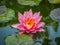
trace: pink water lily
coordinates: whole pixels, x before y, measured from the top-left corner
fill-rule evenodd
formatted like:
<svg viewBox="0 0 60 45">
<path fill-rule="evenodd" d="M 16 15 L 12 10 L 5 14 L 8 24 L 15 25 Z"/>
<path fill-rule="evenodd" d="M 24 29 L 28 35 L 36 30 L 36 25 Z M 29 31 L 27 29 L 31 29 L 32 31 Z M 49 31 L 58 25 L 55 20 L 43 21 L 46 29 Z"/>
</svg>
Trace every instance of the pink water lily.
<svg viewBox="0 0 60 45">
<path fill-rule="evenodd" d="M 33 14 L 31 8 L 29 11 L 25 11 L 24 14 L 20 14 L 22 13 L 18 12 L 18 19 L 19 23 L 17 24 L 13 24 L 12 27 L 19 29 L 20 33 L 19 31 L 19 34 L 25 33 L 24 32 L 28 33 L 32 33 L 41 32 L 45 30 L 41 27 L 45 25 L 45 23 L 44 22 L 40 22 L 40 21 L 42 17 L 41 15 L 40 17 L 40 12 L 37 12 Z"/>
</svg>

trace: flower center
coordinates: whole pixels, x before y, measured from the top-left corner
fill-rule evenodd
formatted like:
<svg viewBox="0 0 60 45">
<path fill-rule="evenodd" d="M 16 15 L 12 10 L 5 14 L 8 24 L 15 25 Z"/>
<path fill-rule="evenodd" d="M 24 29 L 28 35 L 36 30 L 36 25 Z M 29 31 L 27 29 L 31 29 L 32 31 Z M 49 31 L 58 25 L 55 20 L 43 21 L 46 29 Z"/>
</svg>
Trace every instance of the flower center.
<svg viewBox="0 0 60 45">
<path fill-rule="evenodd" d="M 33 19 L 29 19 L 29 17 L 26 21 L 25 25 L 26 23 L 26 27 L 27 26 L 31 28 L 34 24 L 34 20 Z"/>
</svg>

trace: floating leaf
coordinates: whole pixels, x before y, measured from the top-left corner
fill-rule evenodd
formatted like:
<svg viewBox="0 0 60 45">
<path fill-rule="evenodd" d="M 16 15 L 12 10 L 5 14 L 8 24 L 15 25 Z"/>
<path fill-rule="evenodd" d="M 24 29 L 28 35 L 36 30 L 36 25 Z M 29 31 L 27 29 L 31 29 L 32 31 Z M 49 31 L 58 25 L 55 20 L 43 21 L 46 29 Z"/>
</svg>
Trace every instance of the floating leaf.
<svg viewBox="0 0 60 45">
<path fill-rule="evenodd" d="M 50 12 L 50 16 L 52 19 L 53 20 L 57 22 L 60 22 L 60 8 L 56 8 L 58 9 L 55 9 Z"/>
<path fill-rule="evenodd" d="M 57 32 L 56 33 L 56 37 L 60 37 L 60 21 L 58 24 Z"/>
<path fill-rule="evenodd" d="M 34 42 L 32 38 L 33 37 L 27 36 L 29 35 L 21 34 L 23 35 L 18 35 L 19 41 L 20 44 L 23 45 L 32 45 Z"/>
<path fill-rule="evenodd" d="M 3 6 L 1 6 L 0 9 L 0 23 L 5 22 L 7 22 L 11 20 L 15 17 L 15 13 L 14 10 L 7 8 L 6 8 Z"/>
<path fill-rule="evenodd" d="M 34 43 L 33 39 L 29 36 L 24 34 L 20 35 L 18 34 L 16 35 L 12 35 L 7 37 L 5 40 L 6 45 L 32 45 Z"/>
<path fill-rule="evenodd" d="M 8 36 L 5 41 L 6 45 L 19 45 L 18 41 L 15 35 L 10 35 L 12 36 Z"/>
<path fill-rule="evenodd" d="M 4 5 L 5 6 L 0 6 L 0 15 L 6 12 L 6 6 Z"/>
<path fill-rule="evenodd" d="M 42 45 L 42 44 L 38 42 L 36 43 L 34 44 L 36 45 Z"/>
<path fill-rule="evenodd" d="M 49 2 L 53 4 L 57 4 L 60 3 L 60 0 L 48 0 Z"/>
<path fill-rule="evenodd" d="M 22 5 L 31 5 L 29 6 L 40 5 L 38 4 L 42 1 L 40 0 L 18 0 L 18 3 Z"/>
<path fill-rule="evenodd" d="M 55 33 L 54 29 L 52 25 L 48 26 L 47 27 L 49 31 L 49 39 L 53 41 L 50 42 L 50 45 L 56 45 L 55 39 L 56 37 L 56 31 Z"/>
</svg>

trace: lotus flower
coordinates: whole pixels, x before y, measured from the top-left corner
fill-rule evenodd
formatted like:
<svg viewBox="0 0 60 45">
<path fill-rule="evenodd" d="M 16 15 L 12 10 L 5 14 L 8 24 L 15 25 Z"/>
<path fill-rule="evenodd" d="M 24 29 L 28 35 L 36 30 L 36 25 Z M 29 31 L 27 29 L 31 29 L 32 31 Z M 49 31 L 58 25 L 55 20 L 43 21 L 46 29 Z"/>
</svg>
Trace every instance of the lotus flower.
<svg viewBox="0 0 60 45">
<path fill-rule="evenodd" d="M 40 14 L 40 12 L 37 12 L 33 14 L 31 9 L 28 11 L 24 12 L 24 14 L 20 14 L 22 13 L 18 12 L 18 19 L 19 23 L 17 24 L 10 25 L 13 27 L 19 29 L 20 33 L 19 31 L 19 34 L 25 33 L 24 32 L 32 34 L 37 32 L 41 32 L 45 30 L 41 27 L 45 25 L 45 23 L 44 22 L 40 22 L 40 21 L 42 17 L 43 16 L 39 16 Z"/>
</svg>

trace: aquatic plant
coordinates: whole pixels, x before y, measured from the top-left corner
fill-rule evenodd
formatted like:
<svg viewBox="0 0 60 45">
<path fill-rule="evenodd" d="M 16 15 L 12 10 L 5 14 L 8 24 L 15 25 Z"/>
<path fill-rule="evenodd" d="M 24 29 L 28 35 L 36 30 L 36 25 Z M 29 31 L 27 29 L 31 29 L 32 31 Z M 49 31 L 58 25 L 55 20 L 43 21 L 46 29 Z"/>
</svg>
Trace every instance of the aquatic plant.
<svg viewBox="0 0 60 45">
<path fill-rule="evenodd" d="M 5 7 L 7 6 L 0 6 L 0 23 L 5 22 L 7 22 L 11 20 L 15 17 L 15 11 L 11 9 L 7 8 Z"/>
<path fill-rule="evenodd" d="M 33 38 L 35 38 L 32 40 L 37 41 L 35 42 L 35 45 L 40 45 L 41 44 L 41 45 L 60 45 L 60 40 L 59 39 L 57 39 L 58 40 L 57 43 L 56 40 L 55 40 L 56 38 L 60 38 L 60 23 L 59 24 L 60 20 L 55 22 L 55 20 L 54 21 L 52 21 L 53 19 L 51 20 L 50 17 L 48 15 L 50 11 L 51 10 L 57 7 L 60 7 L 60 4 L 57 3 L 60 3 L 60 1 L 59 2 L 57 2 L 58 0 L 42 0 L 42 2 L 40 0 L 39 3 L 38 3 L 38 1 L 36 0 L 37 3 L 34 2 L 30 2 L 30 1 L 33 1 L 33 0 L 26 0 L 29 1 L 29 2 L 24 1 L 23 3 L 20 2 L 20 3 L 18 4 L 18 2 L 15 2 L 19 0 L 0 0 L 0 5 L 5 5 L 10 8 L 15 10 L 15 12 L 18 12 L 19 11 L 23 13 L 24 12 L 24 10 L 28 10 L 29 8 L 32 8 L 34 13 L 35 11 L 41 11 L 41 13 L 43 15 L 43 18 L 42 21 L 46 22 L 47 25 L 48 25 L 47 28 L 48 28 L 48 30 L 47 29 L 44 29 L 46 32 L 44 34 L 46 34 L 47 38 L 43 40 L 43 39 L 41 40 L 40 38 L 44 38 L 44 35 L 42 33 L 44 32 L 42 32 L 40 33 L 40 32 L 38 32 L 35 35 L 33 35 Z M 20 45 L 26 45 L 27 44 L 27 45 L 30 45 L 32 41 L 30 40 L 30 41 L 27 41 L 27 38 L 29 36 L 25 37 L 27 35 L 24 36 L 21 34 L 21 37 L 17 40 L 17 37 L 19 37 L 20 35 L 18 36 L 16 35 L 15 34 L 17 34 L 16 31 L 20 31 L 20 30 L 18 30 L 17 28 L 12 28 L 11 26 L 5 26 L 5 25 L 8 25 L 8 23 L 10 24 L 10 19 L 9 22 L 7 21 L 7 23 L 3 22 L 3 24 L 0 24 L 0 26 L 5 26 L 5 27 L 0 27 L 0 45 L 5 45 L 4 40 L 6 38 L 7 42 L 6 43 L 9 43 L 9 44 L 6 44 L 6 45 L 9 45 L 10 44 L 10 45 L 19 45 L 18 41 L 19 42 L 19 40 L 20 40 L 20 43 L 22 42 L 22 40 L 25 40 L 25 42 L 23 42 L 23 44 L 20 44 Z M 2 7 L 4 11 L 1 10 L 1 8 L 0 9 L 1 11 L 0 11 L 0 15 L 3 14 L 6 12 L 7 8 L 4 7 L 4 8 Z M 19 21 L 17 19 L 15 20 L 13 19 L 14 21 L 11 21 L 11 23 L 15 23 Z M 56 26 L 56 28 L 54 29 L 52 25 L 49 25 L 54 22 L 55 23 L 54 26 Z M 56 22 L 58 22 L 58 25 L 57 26 L 55 25 L 56 24 Z M 22 37 L 22 40 L 19 39 Z M 17 14 L 15 18 L 17 18 Z M 36 39 L 36 37 L 38 37 L 38 39 Z M 23 1 L 23 0 L 20 0 L 20 1 Z M 38 5 L 35 5 L 35 4 L 38 4 Z M 56 5 L 53 5 L 53 4 L 56 4 Z M 33 7 L 30 7 L 30 6 L 33 6 Z M 55 30 L 58 30 L 55 32 Z M 14 34 L 14 36 L 11 35 Z M 41 36 L 39 34 L 42 34 Z M 41 42 L 44 44 L 41 44 Z M 26 5 L 28 5 L 27 7 Z M 57 17 L 56 15 L 55 17 Z M 58 19 L 56 19 L 57 21 Z M 45 26 L 43 28 L 45 28 Z M 7 38 L 9 38 L 8 40 Z M 50 42 L 49 40 L 51 40 Z M 51 4 L 48 4 L 51 3 Z M 43 36 L 43 37 L 40 37 Z M 58 44 L 55 44 L 58 43 Z M 52 1 L 50 2 L 50 1 Z M 1 12 L 3 12 L 1 13 Z M 0 21 L 1 21 L 2 19 Z M 56 28 L 58 28 L 56 29 Z M 48 39 L 50 39 L 48 40 Z M 29 42 L 27 43 L 27 42 Z M 34 0 L 35 1 L 35 0 Z M 55 1 L 55 2 L 54 1 Z M 41 2 L 41 3 L 40 2 Z M 28 3 L 29 3 L 29 4 Z M 39 3 L 40 3 L 40 4 Z M 11 11 L 10 11 L 11 12 Z M 54 14 L 55 15 L 55 14 Z M 53 17 L 53 16 L 52 16 Z M 55 19 L 55 18 L 54 18 Z M 1 22 L 2 23 L 2 22 Z M 25 33 L 24 33 L 25 34 Z M 38 34 L 39 33 L 39 34 Z M 48 35 L 48 36 L 47 36 Z M 49 37 L 48 37 L 49 36 Z M 30 39 L 30 38 L 29 38 Z M 32 39 L 32 38 L 31 38 Z M 35 40 L 34 39 L 35 39 Z M 31 42 L 30 41 L 31 41 Z M 18 44 L 17 43 L 18 43 Z M 48 44 L 49 43 L 49 44 Z M 33 45 L 34 45 L 34 44 Z"/>
<path fill-rule="evenodd" d="M 58 9 L 54 9 L 50 12 L 50 16 L 52 19 L 53 20 L 57 22 L 60 22 L 60 8 L 56 8 Z"/>
<path fill-rule="evenodd" d="M 10 35 L 12 36 L 8 36 L 5 41 L 6 45 L 18 45 L 19 44 L 17 39 L 15 35 Z"/>
<path fill-rule="evenodd" d="M 24 34 L 20 35 L 16 34 L 17 35 L 11 34 L 13 35 L 8 36 L 5 40 L 6 45 L 32 45 L 34 43 L 33 39 L 29 36 Z"/>
<path fill-rule="evenodd" d="M 47 27 L 49 31 L 48 30 L 49 34 L 49 37 L 48 38 L 53 41 L 50 42 L 50 45 L 57 45 L 56 41 L 54 40 L 58 37 L 60 37 L 60 8 L 59 8 L 52 10 L 50 13 L 50 15 L 51 19 L 59 23 L 58 24 L 56 31 L 57 30 L 56 32 L 53 26 L 54 25 L 51 25 L 47 26 Z"/>
<path fill-rule="evenodd" d="M 0 6 L 0 15 L 6 12 L 6 6 L 4 5 L 5 6 Z"/>
<path fill-rule="evenodd" d="M 56 37 L 60 37 L 60 33 L 59 35 L 60 31 L 60 8 L 59 8 L 52 10 L 50 14 L 51 19 L 57 22 L 58 22 L 58 26 L 56 34 Z M 51 29 L 52 29 L 52 28 L 51 27 Z"/>
<path fill-rule="evenodd" d="M 49 34 L 49 35 L 48 39 L 51 40 L 50 45 L 56 45 L 55 39 L 56 37 L 56 31 L 55 33 L 54 29 L 52 25 L 51 25 L 47 26 L 47 27 Z"/>
<path fill-rule="evenodd" d="M 43 45 L 37 42 L 37 43 L 34 44 L 36 45 Z"/>
<path fill-rule="evenodd" d="M 60 0 L 47 0 L 50 2 L 48 3 L 56 4 L 60 3 Z"/>
<path fill-rule="evenodd" d="M 41 21 L 42 16 L 38 16 L 40 15 L 40 12 L 37 12 L 33 14 L 31 8 L 29 11 L 25 11 L 24 14 L 21 14 L 19 11 L 18 15 L 18 19 L 19 23 L 17 24 L 10 25 L 13 27 L 19 29 L 20 33 L 19 31 L 19 34 L 25 33 L 23 32 L 30 33 L 43 32 L 45 30 L 41 27 L 45 25 L 45 24 L 46 23 L 42 22 Z"/>
<path fill-rule="evenodd" d="M 28 5 L 32 6 L 39 5 L 39 3 L 43 0 L 17 0 L 19 4 L 24 5 Z"/>
</svg>

